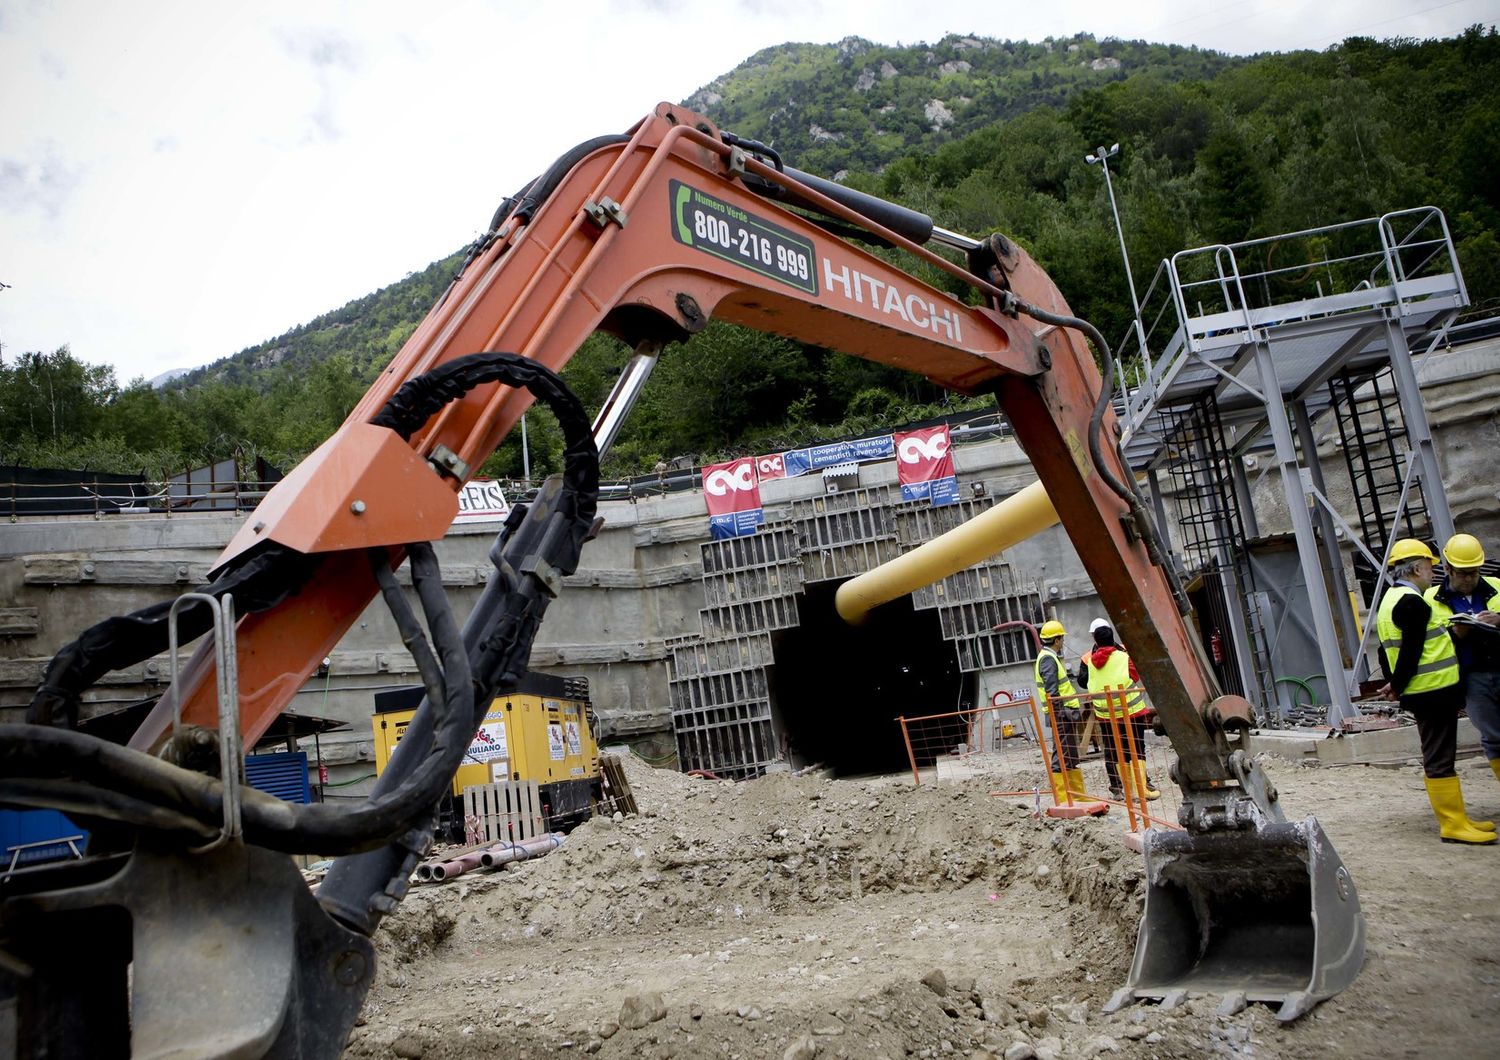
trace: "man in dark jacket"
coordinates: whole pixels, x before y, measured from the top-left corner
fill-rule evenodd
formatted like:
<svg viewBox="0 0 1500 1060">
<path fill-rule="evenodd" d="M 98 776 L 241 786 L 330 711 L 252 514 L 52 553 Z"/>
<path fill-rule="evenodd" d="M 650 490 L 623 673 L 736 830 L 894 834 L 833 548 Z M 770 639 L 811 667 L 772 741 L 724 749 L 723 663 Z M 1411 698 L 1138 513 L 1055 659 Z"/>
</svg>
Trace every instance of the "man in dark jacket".
<svg viewBox="0 0 1500 1060">
<path fill-rule="evenodd" d="M 1422 595 L 1432 586 L 1436 557 L 1424 542 L 1414 539 L 1402 539 L 1392 545 L 1389 557 L 1393 585 L 1381 596 L 1377 609 L 1377 631 L 1381 644 L 1380 654 L 1388 676 L 1387 695 L 1400 701 L 1401 708 L 1415 718 L 1421 746 L 1426 789 L 1444 842 L 1487 844 L 1497 841 L 1493 823 L 1469 820 L 1455 769 L 1457 715 L 1464 702 L 1456 651 L 1446 623 L 1435 618 L 1433 607 Z"/>
<path fill-rule="evenodd" d="M 1496 776 L 1500 780 L 1500 579 L 1482 574 L 1485 553 L 1478 539 L 1468 534 L 1455 534 L 1442 549 L 1447 573 L 1438 583 L 1427 589 L 1423 596 L 1432 608 L 1435 620 L 1448 624 L 1455 643 L 1461 677 L 1463 681 L 1466 713 L 1478 732 L 1482 748 Z"/>
</svg>

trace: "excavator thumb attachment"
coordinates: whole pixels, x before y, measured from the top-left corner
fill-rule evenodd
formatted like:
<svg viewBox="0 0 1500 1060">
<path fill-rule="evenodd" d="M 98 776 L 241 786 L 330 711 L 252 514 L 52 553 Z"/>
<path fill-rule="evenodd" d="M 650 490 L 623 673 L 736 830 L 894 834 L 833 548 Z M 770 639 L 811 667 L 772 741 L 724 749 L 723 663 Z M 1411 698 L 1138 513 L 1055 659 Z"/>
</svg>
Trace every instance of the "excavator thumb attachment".
<svg viewBox="0 0 1500 1060">
<path fill-rule="evenodd" d="M 1170 1008 L 1191 995 L 1222 994 L 1221 1013 L 1232 1014 L 1250 1001 L 1279 1004 L 1278 1020 L 1291 1022 L 1355 981 L 1364 957 L 1365 928 L 1354 883 L 1317 820 L 1310 816 L 1301 821 L 1267 823 L 1251 829 L 1193 832 L 1149 830 L 1144 845 L 1147 887 L 1143 916 L 1129 979 L 1105 1007 L 1111 1012 L 1136 999 L 1157 999 Z"/>
</svg>

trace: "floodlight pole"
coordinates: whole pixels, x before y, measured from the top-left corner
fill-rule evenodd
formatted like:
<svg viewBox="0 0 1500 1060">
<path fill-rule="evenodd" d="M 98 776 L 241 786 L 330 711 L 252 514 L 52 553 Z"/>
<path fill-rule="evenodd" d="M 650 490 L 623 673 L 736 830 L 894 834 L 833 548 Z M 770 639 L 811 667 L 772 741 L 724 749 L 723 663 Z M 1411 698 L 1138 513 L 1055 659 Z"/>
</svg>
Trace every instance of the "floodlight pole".
<svg viewBox="0 0 1500 1060">
<path fill-rule="evenodd" d="M 1108 196 L 1114 221 L 1116 227 L 1130 294 L 1139 349 L 1143 356 L 1146 352 L 1146 344 L 1140 309 L 1122 226 L 1113 189 L 1107 159 L 1119 155 L 1120 145 L 1116 143 L 1106 149 L 1101 144 L 1094 152 L 1087 155 L 1085 159 L 1088 164 L 1098 164 L 1102 168 Z"/>
</svg>

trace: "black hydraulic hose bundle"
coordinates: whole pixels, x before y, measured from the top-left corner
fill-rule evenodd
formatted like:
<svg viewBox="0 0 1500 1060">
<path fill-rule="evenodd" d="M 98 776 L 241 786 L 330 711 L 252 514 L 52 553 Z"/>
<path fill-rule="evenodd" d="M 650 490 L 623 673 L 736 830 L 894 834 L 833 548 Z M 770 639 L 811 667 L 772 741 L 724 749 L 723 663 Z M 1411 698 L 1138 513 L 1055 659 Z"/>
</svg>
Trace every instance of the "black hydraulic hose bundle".
<svg viewBox="0 0 1500 1060">
<path fill-rule="evenodd" d="M 1150 559 L 1166 576 L 1179 611 L 1185 615 L 1190 613 L 1191 605 L 1144 500 L 1134 482 L 1122 482 L 1113 472 L 1103 458 L 1103 418 L 1113 399 L 1114 361 L 1112 350 L 1102 334 L 1093 324 L 1081 318 L 1052 313 L 1019 299 L 1013 299 L 1014 309 L 1044 323 L 1078 330 L 1087 336 L 1100 351 L 1102 380 L 1099 395 L 1092 410 L 1088 427 L 1088 445 L 1091 458 L 1102 479 L 1128 505 L 1132 524 L 1145 542 Z M 1129 466 L 1120 453 L 1121 466 Z"/>
<path fill-rule="evenodd" d="M 513 216 L 521 223 L 527 223 L 537 210 L 551 195 L 564 177 L 587 155 L 603 147 L 628 142 L 630 138 L 622 134 L 608 134 L 582 142 L 555 160 L 541 176 L 531 181 L 516 193 L 503 199 L 496 209 L 486 231 L 470 245 L 449 286 L 448 291 L 472 262 L 488 249 L 497 237 L 503 223 Z"/>
<path fill-rule="evenodd" d="M 81 693 L 106 673 L 133 665 L 168 650 L 168 616 L 173 601 L 164 601 L 122 616 L 113 617 L 95 625 L 55 653 L 26 712 L 27 723 L 76 727 Z M 216 597 L 231 593 L 240 614 L 262 611 L 278 605 L 303 586 L 316 567 L 316 559 L 269 542 L 265 547 L 244 555 L 199 592 Z M 212 629 L 212 613 L 207 602 L 193 600 L 179 610 L 179 626 L 187 642 Z"/>
<path fill-rule="evenodd" d="M 244 841 L 284 852 L 354 853 L 379 849 L 422 826 L 451 782 L 487 701 L 476 707 L 474 678 L 465 644 L 454 622 L 431 544 L 407 544 L 415 588 L 432 636 L 435 654 L 392 574 L 388 549 L 370 550 L 376 580 L 420 672 L 427 693 L 429 742 L 415 767 L 357 807 L 298 806 L 248 788 L 241 789 Z M 0 725 L 0 804 L 49 807 L 119 821 L 196 841 L 216 832 L 223 815 L 221 781 L 89 735 L 40 724 Z M 556 412 L 565 434 L 566 469 L 554 490 L 552 532 L 541 536 L 550 553 L 540 558 L 542 570 L 568 573 L 575 569 L 582 544 L 594 530 L 599 466 L 587 416 L 577 399 L 551 370 L 514 354 L 482 353 L 459 358 L 405 384 L 372 420 L 410 438 L 436 411 L 476 386 L 495 381 L 529 389 Z M 38 699 L 54 707 L 88 687 L 84 678 L 150 656 L 159 621 L 161 648 L 165 648 L 165 604 L 96 626 L 55 659 Z M 216 580 L 209 591 L 244 593 L 267 608 L 292 593 L 309 577 L 319 559 L 275 546 Z M 542 609 L 528 603 L 540 591 L 534 586 L 513 595 L 519 612 L 487 646 L 504 657 L 507 671 L 525 665 Z M 121 622 L 147 631 L 108 651 L 88 639 L 103 638 Z M 286 565 L 295 578 L 273 577 L 277 562 Z"/>
<path fill-rule="evenodd" d="M 388 795 L 350 807 L 327 804 L 295 805 L 250 788 L 242 789 L 242 819 L 246 843 L 289 853 L 340 853 L 372 849 L 409 830 L 413 818 L 442 795 L 472 736 L 472 687 L 466 655 L 442 589 L 436 558 L 429 543 L 408 545 L 413 577 L 442 664 L 421 667 L 430 695 L 444 706 L 424 768 Z M 154 814 L 138 814 L 122 800 L 135 800 L 194 822 L 200 832 L 215 830 L 222 819 L 222 783 L 217 779 L 84 734 L 45 726 L 0 726 L 0 802 L 50 805 L 65 801 L 77 812 L 119 819 L 139 826 L 161 828 L 166 822 Z M 395 614 L 404 639 L 423 635 L 403 597 L 404 614 Z M 378 560 L 391 587 L 395 587 L 383 549 Z M 49 786 L 28 793 L 26 782 L 51 781 Z"/>
</svg>

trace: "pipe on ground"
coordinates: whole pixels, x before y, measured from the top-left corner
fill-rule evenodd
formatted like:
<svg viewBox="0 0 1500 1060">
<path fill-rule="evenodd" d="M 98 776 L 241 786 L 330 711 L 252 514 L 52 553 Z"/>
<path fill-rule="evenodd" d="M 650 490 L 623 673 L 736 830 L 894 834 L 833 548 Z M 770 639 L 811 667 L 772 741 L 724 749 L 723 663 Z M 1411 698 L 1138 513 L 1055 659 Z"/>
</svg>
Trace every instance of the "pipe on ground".
<svg viewBox="0 0 1500 1060">
<path fill-rule="evenodd" d="M 560 833 L 554 833 L 514 843 L 500 843 L 479 853 L 479 864 L 486 868 L 492 868 L 516 861 L 524 860 L 544 854 L 563 845 L 564 836 Z"/>
</svg>

